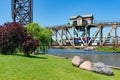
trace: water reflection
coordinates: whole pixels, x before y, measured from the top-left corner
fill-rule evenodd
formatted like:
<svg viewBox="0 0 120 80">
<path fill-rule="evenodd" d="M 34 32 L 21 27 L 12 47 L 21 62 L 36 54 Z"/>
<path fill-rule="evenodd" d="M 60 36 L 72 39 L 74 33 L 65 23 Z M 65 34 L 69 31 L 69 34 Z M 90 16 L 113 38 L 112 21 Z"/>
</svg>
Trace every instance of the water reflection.
<svg viewBox="0 0 120 80">
<path fill-rule="evenodd" d="M 119 67 L 120 67 L 120 53 L 105 52 L 90 51 L 79 50 L 75 50 L 63 49 L 49 49 L 47 50 L 48 54 L 59 56 L 63 57 L 67 57 L 71 58 L 76 55 L 80 56 L 81 57 L 86 60 L 90 60 L 94 62 L 100 62 L 98 61 L 103 62 L 105 63 L 105 64 L 114 66 Z"/>
</svg>

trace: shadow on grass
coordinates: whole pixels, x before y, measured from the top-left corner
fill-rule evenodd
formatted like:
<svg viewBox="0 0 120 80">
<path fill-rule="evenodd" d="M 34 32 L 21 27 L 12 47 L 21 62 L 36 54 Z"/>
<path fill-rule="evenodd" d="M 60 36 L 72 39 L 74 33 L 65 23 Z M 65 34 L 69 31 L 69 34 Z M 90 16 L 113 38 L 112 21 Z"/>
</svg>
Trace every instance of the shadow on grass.
<svg viewBox="0 0 120 80">
<path fill-rule="evenodd" d="M 19 54 L 15 54 L 18 56 L 20 56 L 30 58 L 42 59 L 49 59 L 45 57 L 35 56 L 33 55 L 27 56 Z"/>
</svg>

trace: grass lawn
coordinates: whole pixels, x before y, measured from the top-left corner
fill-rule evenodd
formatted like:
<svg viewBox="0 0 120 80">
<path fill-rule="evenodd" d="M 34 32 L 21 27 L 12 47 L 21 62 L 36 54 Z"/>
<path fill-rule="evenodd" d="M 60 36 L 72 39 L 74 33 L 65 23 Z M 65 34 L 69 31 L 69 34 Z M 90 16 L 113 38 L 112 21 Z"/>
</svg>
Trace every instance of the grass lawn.
<svg viewBox="0 0 120 80">
<path fill-rule="evenodd" d="M 80 68 L 73 67 L 70 60 L 57 57 L 46 55 L 38 55 L 34 57 L 26 57 L 18 55 L 0 55 L 0 80 L 119 80 L 120 78 L 120 70 L 114 70 L 115 75 L 113 76 L 109 76 L 93 73 L 95 72 L 91 72 L 79 69 Z"/>
<path fill-rule="evenodd" d="M 120 46 L 119 48 L 109 47 L 100 47 L 96 48 L 97 51 L 101 51 L 108 52 L 116 52 L 120 53 Z"/>
</svg>

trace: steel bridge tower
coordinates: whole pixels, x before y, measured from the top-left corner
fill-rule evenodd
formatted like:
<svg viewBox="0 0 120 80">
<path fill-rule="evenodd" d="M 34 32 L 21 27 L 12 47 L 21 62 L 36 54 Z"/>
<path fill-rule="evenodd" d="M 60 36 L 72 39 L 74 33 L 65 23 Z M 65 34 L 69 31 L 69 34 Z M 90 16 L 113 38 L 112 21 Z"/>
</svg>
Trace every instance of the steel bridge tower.
<svg viewBox="0 0 120 80">
<path fill-rule="evenodd" d="M 13 4 L 11 6 L 12 10 L 11 8 L 12 12 L 12 18 L 14 22 L 18 22 L 24 25 L 25 25 L 32 22 L 33 20 L 33 9 L 32 11 L 33 6 L 32 3 L 33 5 L 33 0 L 11 0 L 11 4 Z"/>
</svg>

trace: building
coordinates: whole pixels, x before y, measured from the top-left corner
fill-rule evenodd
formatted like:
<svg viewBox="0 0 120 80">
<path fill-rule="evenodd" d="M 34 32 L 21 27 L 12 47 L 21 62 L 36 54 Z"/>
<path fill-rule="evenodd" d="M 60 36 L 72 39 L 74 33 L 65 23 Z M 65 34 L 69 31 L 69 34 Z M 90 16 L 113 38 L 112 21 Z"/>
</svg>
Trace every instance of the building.
<svg viewBox="0 0 120 80">
<path fill-rule="evenodd" d="M 89 15 L 82 15 L 74 16 L 70 17 L 70 25 L 73 26 L 84 26 L 88 24 L 92 24 L 93 23 L 93 19 L 94 19 L 92 14 L 87 14 Z"/>
</svg>

